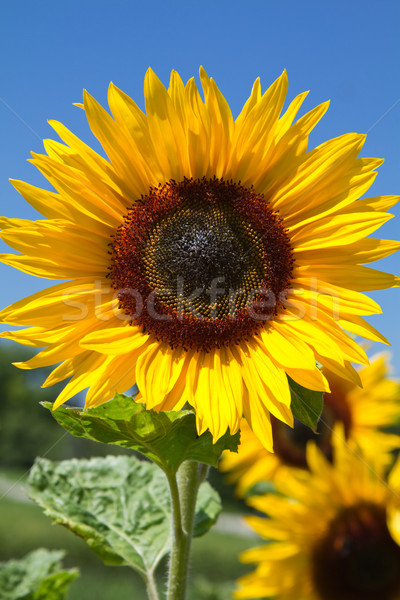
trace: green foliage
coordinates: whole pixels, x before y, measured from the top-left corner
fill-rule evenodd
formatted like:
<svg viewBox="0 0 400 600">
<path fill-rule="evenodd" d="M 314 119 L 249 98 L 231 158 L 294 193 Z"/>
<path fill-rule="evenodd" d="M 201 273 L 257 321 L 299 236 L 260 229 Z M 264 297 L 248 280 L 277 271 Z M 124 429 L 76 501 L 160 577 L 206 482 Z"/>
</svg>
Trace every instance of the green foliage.
<svg viewBox="0 0 400 600">
<path fill-rule="evenodd" d="M 71 582 L 77 577 L 78 571 L 74 569 L 70 570 L 62 570 L 61 560 L 65 553 L 61 551 L 49 551 L 42 548 L 29 553 L 24 559 L 0 563 L 0 592 L 2 600 L 63 600 Z"/>
<path fill-rule="evenodd" d="M 184 460 L 192 460 L 215 466 L 224 449 L 236 450 L 239 442 L 239 432 L 232 437 L 228 432 L 214 444 L 210 432 L 206 432 L 200 436 L 197 435 L 195 414 L 191 411 L 174 411 L 158 413 L 152 410 L 147 410 L 143 404 L 135 403 L 133 399 L 117 393 L 114 399 L 97 407 L 83 410 L 61 406 L 52 413 L 55 418 L 62 427 L 75 436 L 82 437 L 108 444 L 115 444 L 138 451 L 146 456 L 166 471 L 174 474 Z M 45 407 L 51 410 L 53 405 L 44 402 Z"/>
<path fill-rule="evenodd" d="M 199 577 L 194 580 L 193 590 L 190 596 L 191 600 L 232 600 L 232 596 L 235 586 L 233 582 L 216 583 L 208 581 L 207 579 Z"/>
<path fill-rule="evenodd" d="M 275 493 L 276 491 L 273 481 L 259 481 L 250 488 L 246 493 L 245 498 L 250 498 L 253 496 L 263 495 L 269 493 Z"/>
<path fill-rule="evenodd" d="M 291 394 L 291 407 L 294 417 L 312 429 L 316 434 L 317 430 L 318 421 L 322 412 L 323 406 L 323 393 L 321 392 L 309 390 L 303 387 L 289 377 L 288 378 Z"/>
<path fill-rule="evenodd" d="M 72 460 L 55 463 L 45 459 L 37 459 L 29 476 L 30 495 L 54 521 L 66 527 L 85 540 L 92 549 L 107 565 L 129 565 L 143 575 L 152 571 L 170 549 L 170 498 L 166 477 L 154 464 L 125 456 L 104 458 L 95 458 L 88 460 Z M 196 535 L 204 534 L 215 521 L 221 509 L 216 493 L 207 483 L 202 483 L 196 507 Z"/>
<path fill-rule="evenodd" d="M 142 577 L 134 571 L 125 567 L 108 568 L 99 563 L 99 559 L 82 540 L 69 532 L 66 528 L 52 525 L 51 520 L 43 514 L 40 508 L 34 503 L 14 501 L 10 497 L 0 500 L 0 560 L 7 560 L 12 556 L 21 556 L 38 547 L 63 548 L 67 549 L 67 558 L 70 566 L 79 564 L 81 573 L 72 585 L 68 600 L 149 600 Z M 245 565 L 238 562 L 238 555 L 246 549 L 255 545 L 254 539 L 240 536 L 233 525 L 230 533 L 223 532 L 214 527 L 204 536 L 195 538 L 192 543 L 191 578 L 188 600 L 199 600 L 198 594 L 193 591 L 198 589 L 198 579 L 203 580 L 201 590 L 207 589 L 204 580 L 209 581 L 213 589 L 226 581 L 233 581 L 253 569 L 252 565 Z M 158 579 L 160 588 L 165 589 L 165 562 L 158 569 Z M 202 600 L 211 600 L 203 595 Z M 12 522 L 19 526 L 11 527 Z"/>
<path fill-rule="evenodd" d="M 222 503 L 219 495 L 211 486 L 208 482 L 203 482 L 199 489 L 197 500 L 193 531 L 193 537 L 199 537 L 205 534 L 215 524 L 222 509 Z"/>
<path fill-rule="evenodd" d="M 58 459 L 63 457 L 69 442 L 66 436 L 63 440 L 59 429 L 51 418 L 40 406 L 39 402 L 54 399 L 58 389 L 41 389 L 40 385 L 45 377 L 46 370 L 40 373 L 21 370 L 10 364 L 14 361 L 25 360 L 32 354 L 30 350 L 17 350 L 12 343 L 0 344 L 0 464 L 4 467 L 30 467 L 38 454 L 43 454 L 53 447 L 52 456 Z"/>
</svg>

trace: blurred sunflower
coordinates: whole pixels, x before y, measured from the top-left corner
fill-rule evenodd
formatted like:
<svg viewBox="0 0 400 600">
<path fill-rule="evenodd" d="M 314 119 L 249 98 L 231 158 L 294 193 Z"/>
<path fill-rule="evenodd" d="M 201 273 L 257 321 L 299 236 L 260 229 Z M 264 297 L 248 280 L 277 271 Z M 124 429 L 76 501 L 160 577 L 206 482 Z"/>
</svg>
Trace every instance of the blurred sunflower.
<svg viewBox="0 0 400 600">
<path fill-rule="evenodd" d="M 150 69 L 145 76 L 145 113 L 112 83 L 108 91 L 112 117 L 85 90 L 83 105 L 90 127 L 109 158 L 101 157 L 58 122 L 50 122 L 64 143 L 45 141 L 46 155 L 33 155 L 32 162 L 57 190 L 52 193 L 15 180 L 14 187 L 49 220 L 1 219 L 2 239 L 22 254 L 2 255 L 2 262 L 39 277 L 70 280 L 18 302 L 0 312 L 2 322 L 30 327 L 4 336 L 45 350 L 19 367 L 27 369 L 61 362 L 46 381 L 46 386 L 71 378 L 55 402 L 55 407 L 87 387 L 86 407 L 101 404 L 136 382 L 148 408 L 159 410 L 178 410 L 188 401 L 196 411 L 199 434 L 209 428 L 216 440 L 228 429 L 238 431 L 242 415 L 267 449 L 272 450 L 271 414 L 291 426 L 290 392 L 286 374 L 307 388 L 328 391 L 327 381 L 316 366 L 316 359 L 351 379 L 357 377 L 349 362 L 368 363 L 365 353 L 340 327 L 375 340 L 385 339 L 359 316 L 381 312 L 378 305 L 359 291 L 399 286 L 399 278 L 360 265 L 385 257 L 399 248 L 398 242 L 364 239 L 392 216 L 385 213 L 399 198 L 392 196 L 356 200 L 371 186 L 381 159 L 357 158 L 366 136 L 349 132 L 307 152 L 308 135 L 329 106 L 326 102 L 294 121 L 306 94 L 299 94 L 282 114 L 288 83 L 285 71 L 263 95 L 258 80 L 236 121 L 215 82 L 200 70 L 204 101 L 192 78 L 185 86 L 176 71 L 172 73 L 168 91 Z"/>
<path fill-rule="evenodd" d="M 374 456 L 378 451 L 387 465 L 393 460 L 392 450 L 400 448 L 400 436 L 393 433 L 388 433 L 383 429 L 399 424 L 400 416 L 400 387 L 398 383 L 389 379 L 386 355 L 373 358 L 370 365 L 363 368 L 358 372 L 362 388 L 354 383 L 343 379 L 326 370 L 324 372 L 330 387 L 330 393 L 324 393 L 324 407 L 317 429 L 317 434 L 296 419 L 293 429 L 272 417 L 272 423 L 274 446 L 274 453 L 267 451 L 245 422 L 241 422 L 241 442 L 238 453 L 225 452 L 220 463 L 220 470 L 227 473 L 227 482 L 237 484 L 236 493 L 240 496 L 245 496 L 256 483 L 272 480 L 279 469 L 286 466 L 307 468 L 306 453 L 307 442 L 312 439 L 328 459 L 332 459 L 332 434 L 334 425 L 339 422 L 343 425 L 346 439 L 356 443 L 366 456 Z"/>
<path fill-rule="evenodd" d="M 392 470 L 387 481 L 383 480 L 385 468 L 378 456 L 368 464 L 362 454 L 358 455 L 346 446 L 342 428 L 335 431 L 334 465 L 330 464 L 312 440 L 307 447 L 307 456 L 310 472 L 290 468 L 277 474 L 276 483 L 278 494 L 269 494 L 252 498 L 249 503 L 258 510 L 268 515 L 269 519 L 248 516 L 248 522 L 261 536 L 269 541 L 268 545 L 246 551 L 241 557 L 242 562 L 257 563 L 257 570 L 239 579 L 240 589 L 234 594 L 234 598 L 268 598 L 293 600 L 399 600 L 400 593 L 400 459 Z"/>
</svg>

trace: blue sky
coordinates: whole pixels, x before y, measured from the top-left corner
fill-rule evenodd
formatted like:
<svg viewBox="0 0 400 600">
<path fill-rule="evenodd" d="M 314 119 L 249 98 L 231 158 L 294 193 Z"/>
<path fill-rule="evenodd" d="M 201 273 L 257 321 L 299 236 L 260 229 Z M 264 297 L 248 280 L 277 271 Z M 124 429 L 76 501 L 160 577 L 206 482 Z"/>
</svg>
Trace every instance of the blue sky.
<svg viewBox="0 0 400 600">
<path fill-rule="evenodd" d="M 332 106 L 311 137 L 311 147 L 348 131 L 369 132 L 362 156 L 386 157 L 369 196 L 399 193 L 400 51 L 399 29 L 400 5 L 397 1 L 324 1 L 216 0 L 112 1 L 94 0 L 61 2 L 17 0 L 1 3 L 0 11 L 2 56 L 0 98 L 1 149 L 0 172 L 0 213 L 12 217 L 39 218 L 11 186 L 7 178 L 21 179 L 46 188 L 47 183 L 26 160 L 31 151 L 42 152 L 42 138 L 54 137 L 46 119 L 58 119 L 98 150 L 96 142 L 90 133 L 82 111 L 71 104 L 81 100 L 82 88 L 88 89 L 103 105 L 106 101 L 107 87 L 111 80 L 143 105 L 143 76 L 150 65 L 166 84 L 172 68 L 177 69 L 184 79 L 197 75 L 200 63 L 216 81 L 236 115 L 249 93 L 254 79 L 259 75 L 264 89 L 286 68 L 289 76 L 289 98 L 304 90 L 311 90 L 304 106 L 305 111 L 330 97 Z M 395 375 L 400 377 L 400 289 L 371 293 L 382 306 L 383 313 L 370 321 L 392 341 Z M 26 275 L 0 264 L 0 307 L 54 283 Z M 400 208 L 394 208 L 397 217 L 380 229 L 381 237 L 399 239 Z M 400 274 L 400 255 L 376 263 L 377 268 Z M 370 352 L 384 348 L 374 344 Z M 0 251 L 7 251 L 3 243 Z"/>
</svg>

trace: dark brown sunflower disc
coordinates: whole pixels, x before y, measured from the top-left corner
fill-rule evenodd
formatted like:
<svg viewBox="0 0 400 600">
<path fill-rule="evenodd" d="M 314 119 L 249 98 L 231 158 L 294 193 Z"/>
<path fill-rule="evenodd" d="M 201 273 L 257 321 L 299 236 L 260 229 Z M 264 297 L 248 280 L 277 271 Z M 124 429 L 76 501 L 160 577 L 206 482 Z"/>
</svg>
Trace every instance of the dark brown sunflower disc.
<svg viewBox="0 0 400 600">
<path fill-rule="evenodd" d="M 113 241 L 109 276 L 117 292 L 121 311 L 131 317 L 132 323 L 143 326 L 145 330 L 172 347 L 194 348 L 205 351 L 247 339 L 262 328 L 267 320 L 276 315 L 291 279 L 293 260 L 289 239 L 278 215 L 271 210 L 263 196 L 250 189 L 234 183 L 215 178 L 210 180 L 186 179 L 180 182 L 171 181 L 152 189 L 129 209 Z"/>
<path fill-rule="evenodd" d="M 396 600 L 400 593 L 400 548 L 391 537 L 387 524 L 385 508 L 370 502 L 361 502 L 357 505 L 346 507 L 333 519 L 324 537 L 314 548 L 312 561 L 313 581 L 320 598 L 326 600 Z"/>
</svg>

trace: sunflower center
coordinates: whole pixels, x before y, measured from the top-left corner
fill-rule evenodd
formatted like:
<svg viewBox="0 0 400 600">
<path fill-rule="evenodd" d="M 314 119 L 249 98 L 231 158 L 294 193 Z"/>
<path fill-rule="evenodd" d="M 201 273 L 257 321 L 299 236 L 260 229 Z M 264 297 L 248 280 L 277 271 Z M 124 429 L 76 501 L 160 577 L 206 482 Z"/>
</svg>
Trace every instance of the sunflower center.
<svg viewBox="0 0 400 600">
<path fill-rule="evenodd" d="M 332 393 L 324 393 L 324 407 L 317 428 L 316 434 L 308 427 L 296 419 L 293 428 L 291 428 L 277 419 L 273 418 L 272 421 L 274 445 L 274 451 L 284 463 L 288 465 L 307 469 L 306 449 L 308 441 L 314 440 L 319 448 L 329 460 L 332 460 L 332 433 L 334 425 L 338 422 L 343 423 L 346 437 L 349 435 L 352 424 L 351 412 L 344 391 L 333 389 L 331 384 Z"/>
<path fill-rule="evenodd" d="M 148 260 L 150 277 L 152 264 L 156 264 L 159 273 L 164 273 L 164 279 L 173 284 L 180 276 L 188 285 L 209 290 L 214 279 L 223 279 L 228 286 L 240 287 L 242 281 L 243 261 L 250 263 L 246 256 L 242 257 L 246 251 L 251 251 L 251 244 L 246 244 L 246 231 L 241 231 L 241 224 L 237 224 L 229 213 L 227 214 L 223 207 L 215 207 L 214 211 L 200 211 L 196 214 L 183 208 L 175 215 L 175 219 L 168 218 L 151 233 L 150 240 L 150 250 Z M 264 267 L 262 256 L 255 257 L 259 268 L 258 279 L 261 286 Z"/>
<path fill-rule="evenodd" d="M 172 181 L 151 190 L 130 208 L 114 239 L 109 277 L 118 293 L 119 308 L 131 318 L 131 322 L 142 326 L 159 340 L 167 343 L 172 347 L 194 348 L 205 351 L 249 338 L 263 327 L 266 320 L 273 318 L 282 304 L 283 295 L 291 279 L 293 259 L 287 234 L 277 214 L 271 210 L 263 196 L 237 184 L 214 178 L 210 180 L 186 179 L 178 183 Z"/>
<path fill-rule="evenodd" d="M 400 592 L 400 548 L 393 540 L 387 527 L 385 507 L 365 502 L 358 505 L 344 508 L 332 522 L 326 535 L 314 548 L 312 560 L 313 580 L 316 588 L 322 600 L 377 600 L 395 600 Z"/>
</svg>

